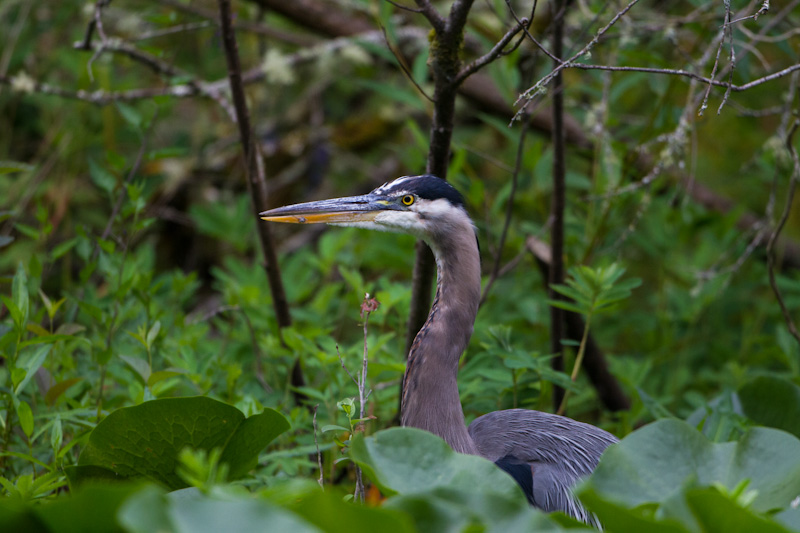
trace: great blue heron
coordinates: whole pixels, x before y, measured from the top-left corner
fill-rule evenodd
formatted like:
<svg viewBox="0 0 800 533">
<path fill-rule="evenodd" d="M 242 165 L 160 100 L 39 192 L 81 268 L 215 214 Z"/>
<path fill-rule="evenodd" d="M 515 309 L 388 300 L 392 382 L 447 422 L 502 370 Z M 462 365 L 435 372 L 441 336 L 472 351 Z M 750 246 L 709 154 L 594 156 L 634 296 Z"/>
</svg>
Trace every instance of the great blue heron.
<svg viewBox="0 0 800 533">
<path fill-rule="evenodd" d="M 481 293 L 480 258 L 474 226 L 465 209 L 463 196 L 445 181 L 430 175 L 397 178 L 365 195 L 297 204 L 260 213 L 263 220 L 293 223 L 324 223 L 412 234 L 426 242 L 434 252 L 438 271 L 436 295 L 427 319 L 413 342 L 405 371 L 401 412 L 401 425 L 426 429 L 442 438 L 457 452 L 482 456 L 496 463 L 517 481 L 532 504 L 546 511 L 560 510 L 588 523 L 593 519 L 571 494 L 571 486 L 594 470 L 603 451 L 618 439 L 605 430 L 561 416 L 525 409 L 509 409 L 482 415 L 466 428 L 456 380 L 460 359 L 472 334 Z"/>
</svg>

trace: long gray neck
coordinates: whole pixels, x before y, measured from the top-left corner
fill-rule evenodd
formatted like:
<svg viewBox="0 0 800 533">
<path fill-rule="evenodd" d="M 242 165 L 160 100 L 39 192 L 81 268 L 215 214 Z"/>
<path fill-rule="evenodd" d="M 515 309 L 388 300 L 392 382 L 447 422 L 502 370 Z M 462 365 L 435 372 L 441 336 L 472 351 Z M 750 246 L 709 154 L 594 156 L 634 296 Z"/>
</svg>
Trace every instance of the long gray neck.
<svg viewBox="0 0 800 533">
<path fill-rule="evenodd" d="M 434 234 L 429 243 L 434 252 L 438 270 L 436 295 L 428 318 L 416 337 L 409 353 L 404 381 L 401 422 L 403 426 L 417 427 L 431 432 L 441 437 L 457 452 L 478 455 L 477 450 L 466 429 L 456 380 L 460 358 L 470 339 L 479 304 L 481 287 L 479 253 L 473 227 L 465 215 L 466 227 L 451 227 L 439 238 Z"/>
</svg>

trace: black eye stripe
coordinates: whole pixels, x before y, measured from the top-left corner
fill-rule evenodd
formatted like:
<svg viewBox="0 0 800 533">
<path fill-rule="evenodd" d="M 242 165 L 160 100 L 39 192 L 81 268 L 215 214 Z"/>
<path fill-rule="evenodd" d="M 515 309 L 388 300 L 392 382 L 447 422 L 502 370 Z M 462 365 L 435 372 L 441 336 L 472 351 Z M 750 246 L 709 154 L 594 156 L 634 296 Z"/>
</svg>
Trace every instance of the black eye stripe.
<svg viewBox="0 0 800 533">
<path fill-rule="evenodd" d="M 373 192 L 385 196 L 392 196 L 399 197 L 401 201 L 405 195 L 412 195 L 415 200 L 431 200 L 444 199 L 449 201 L 453 205 L 457 207 L 464 207 L 464 200 L 460 193 L 447 182 L 431 175 L 422 175 L 420 176 L 405 176 L 378 188 Z"/>
</svg>

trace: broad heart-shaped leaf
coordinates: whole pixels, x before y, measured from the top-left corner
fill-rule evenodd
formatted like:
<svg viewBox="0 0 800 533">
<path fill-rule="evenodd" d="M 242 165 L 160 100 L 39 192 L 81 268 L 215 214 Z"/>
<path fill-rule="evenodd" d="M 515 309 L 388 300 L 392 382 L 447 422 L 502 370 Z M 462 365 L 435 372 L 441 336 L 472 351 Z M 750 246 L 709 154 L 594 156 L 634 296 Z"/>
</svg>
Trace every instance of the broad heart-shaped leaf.
<svg viewBox="0 0 800 533">
<path fill-rule="evenodd" d="M 587 481 L 585 488 L 594 490 L 603 498 L 630 507 L 652 502 L 660 504 L 670 500 L 674 495 L 690 486 L 708 486 L 718 482 L 731 490 L 744 479 L 750 480 L 747 490 L 758 492 L 750 508 L 762 512 L 786 507 L 800 492 L 800 440 L 785 432 L 769 428 L 758 427 L 752 429 L 737 442 L 712 443 L 698 431 L 684 422 L 672 419 L 664 419 L 653 423 L 633 433 L 606 450 L 596 470 Z"/>
<path fill-rule="evenodd" d="M 117 512 L 127 498 L 141 489 L 142 485 L 137 483 L 113 484 L 104 483 L 95 485 L 90 484 L 73 493 L 68 497 L 60 497 L 55 500 L 42 505 L 32 506 L 33 511 L 42 522 L 46 524 L 47 529 L 36 529 L 27 531 L 46 531 L 62 533 L 112 533 L 122 531 L 117 522 Z"/>
<path fill-rule="evenodd" d="M 371 437 L 354 439 L 350 455 L 385 494 L 413 494 L 439 487 L 460 488 L 496 494 L 523 502 L 527 500 L 514 480 L 489 461 L 479 457 L 455 453 L 442 439 L 429 432 L 413 428 L 392 428 L 375 433 Z"/>
<path fill-rule="evenodd" d="M 155 399 L 137 406 L 119 409 L 100 422 L 90 435 L 89 440 L 78 461 L 78 468 L 69 472 L 71 481 L 93 477 L 92 471 L 80 468 L 88 466 L 98 467 L 114 473 L 121 478 L 150 478 L 173 490 L 188 486 L 175 472 L 179 452 L 186 447 L 209 451 L 215 448 L 222 448 L 222 461 L 229 463 L 231 479 L 244 475 L 255 463 L 258 453 L 275 437 L 290 427 L 285 417 L 276 411 L 269 409 L 248 419 L 235 407 L 206 397 Z M 107 472 L 103 472 L 102 478 L 109 477 Z"/>
<path fill-rule="evenodd" d="M 785 379 L 768 376 L 761 376 L 748 383 L 738 391 L 738 395 L 745 413 L 749 418 L 758 424 L 788 431 L 800 439 L 800 387 Z"/>
<path fill-rule="evenodd" d="M 731 498 L 727 497 L 714 488 L 692 489 L 687 493 L 687 502 L 703 531 L 709 532 L 740 533 L 789 533 L 789 529 L 778 523 L 738 505 Z"/>
<path fill-rule="evenodd" d="M 520 488 L 513 479 L 491 462 L 480 457 L 455 453 L 442 439 L 428 432 L 412 428 L 391 428 L 365 438 L 355 437 L 351 449 L 351 457 L 384 493 L 394 495 L 386 502 L 388 507 L 406 512 L 413 518 L 417 530 L 425 532 L 470 531 L 524 532 L 531 531 L 560 531 L 559 527 L 542 513 L 530 507 Z"/>
<path fill-rule="evenodd" d="M 411 519 L 404 513 L 391 509 L 374 507 L 355 504 L 343 501 L 342 495 L 327 489 L 326 492 L 315 490 L 288 505 L 289 508 L 309 522 L 327 533 L 411 533 L 415 531 Z"/>
</svg>

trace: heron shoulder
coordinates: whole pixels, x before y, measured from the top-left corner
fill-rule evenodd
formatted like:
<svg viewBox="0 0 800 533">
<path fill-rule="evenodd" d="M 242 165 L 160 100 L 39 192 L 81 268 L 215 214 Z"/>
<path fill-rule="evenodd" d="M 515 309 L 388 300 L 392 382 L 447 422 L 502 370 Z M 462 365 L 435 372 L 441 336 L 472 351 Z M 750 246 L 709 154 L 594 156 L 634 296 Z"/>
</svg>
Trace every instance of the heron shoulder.
<svg viewBox="0 0 800 533">
<path fill-rule="evenodd" d="M 476 419 L 469 427 L 469 433 L 482 456 L 494 461 L 506 456 L 512 456 L 526 462 L 534 462 L 559 465 L 576 477 L 587 475 L 595 468 L 604 450 L 610 445 L 619 441 L 615 436 L 597 427 L 561 416 L 527 409 L 510 409 L 487 414 Z"/>
</svg>

